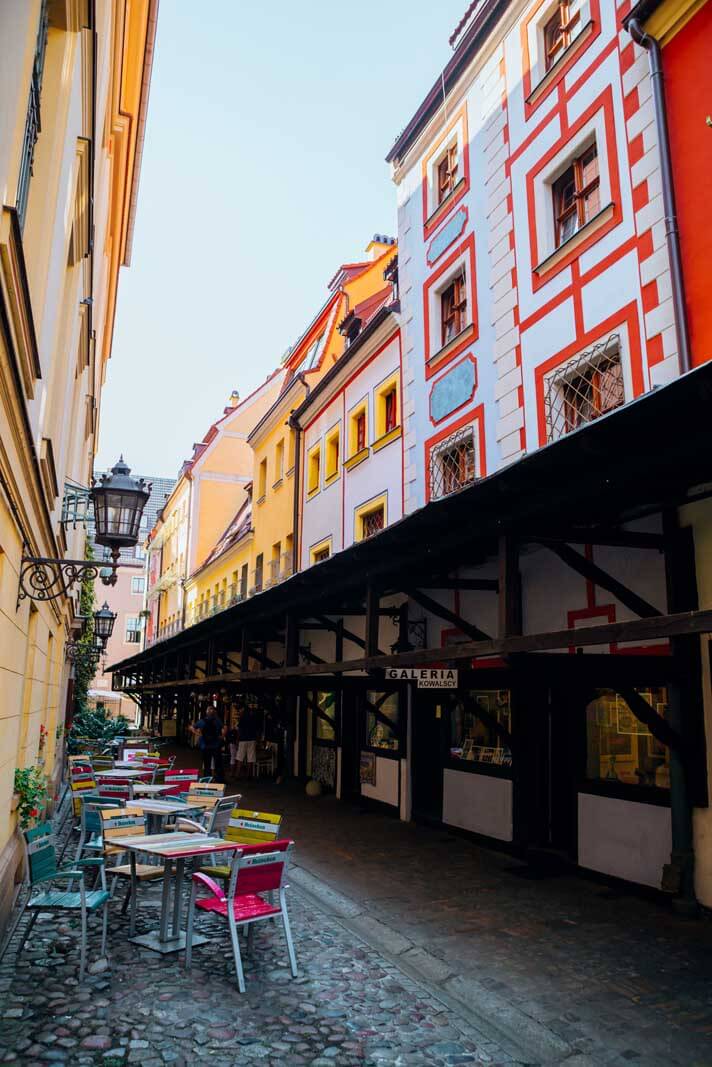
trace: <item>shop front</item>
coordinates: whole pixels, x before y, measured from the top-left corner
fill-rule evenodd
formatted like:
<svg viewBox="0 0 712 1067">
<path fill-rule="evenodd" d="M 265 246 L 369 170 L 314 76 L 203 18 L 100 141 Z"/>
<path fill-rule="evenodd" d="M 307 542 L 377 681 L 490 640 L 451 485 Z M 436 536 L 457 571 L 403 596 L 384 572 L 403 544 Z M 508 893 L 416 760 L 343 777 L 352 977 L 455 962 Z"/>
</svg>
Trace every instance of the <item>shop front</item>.
<svg viewBox="0 0 712 1067">
<path fill-rule="evenodd" d="M 668 712 L 669 657 L 545 656 L 509 669 L 461 671 L 457 690 L 413 690 L 412 777 L 412 815 L 417 821 L 448 826 L 493 841 L 540 862 L 555 860 L 658 888 L 671 851 L 670 796 L 670 751 L 633 712 L 626 698 L 641 698 L 664 721 Z"/>
</svg>

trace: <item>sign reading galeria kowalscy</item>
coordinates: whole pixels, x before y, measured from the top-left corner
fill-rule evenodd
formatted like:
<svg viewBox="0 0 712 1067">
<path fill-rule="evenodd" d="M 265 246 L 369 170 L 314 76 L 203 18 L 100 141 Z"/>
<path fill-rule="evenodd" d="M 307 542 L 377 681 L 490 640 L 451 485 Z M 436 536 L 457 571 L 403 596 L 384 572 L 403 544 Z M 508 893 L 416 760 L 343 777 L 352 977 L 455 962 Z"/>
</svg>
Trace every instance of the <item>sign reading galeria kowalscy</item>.
<svg viewBox="0 0 712 1067">
<path fill-rule="evenodd" d="M 386 670 L 386 676 L 387 680 L 404 681 L 416 681 L 418 688 L 429 689 L 455 689 L 458 685 L 458 670 L 448 668 L 444 669 L 432 668 L 396 668 Z"/>
</svg>

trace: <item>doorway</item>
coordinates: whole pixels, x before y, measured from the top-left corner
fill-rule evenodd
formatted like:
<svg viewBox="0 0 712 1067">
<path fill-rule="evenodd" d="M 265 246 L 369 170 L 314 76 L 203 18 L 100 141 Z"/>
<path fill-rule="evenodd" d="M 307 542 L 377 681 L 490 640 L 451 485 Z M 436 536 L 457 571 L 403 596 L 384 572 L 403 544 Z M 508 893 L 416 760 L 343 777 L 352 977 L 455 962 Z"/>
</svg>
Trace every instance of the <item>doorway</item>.
<svg viewBox="0 0 712 1067">
<path fill-rule="evenodd" d="M 442 823 L 443 807 L 443 752 L 445 732 L 447 694 L 413 689 L 412 746 L 412 813 L 415 820 L 433 824 Z"/>
</svg>

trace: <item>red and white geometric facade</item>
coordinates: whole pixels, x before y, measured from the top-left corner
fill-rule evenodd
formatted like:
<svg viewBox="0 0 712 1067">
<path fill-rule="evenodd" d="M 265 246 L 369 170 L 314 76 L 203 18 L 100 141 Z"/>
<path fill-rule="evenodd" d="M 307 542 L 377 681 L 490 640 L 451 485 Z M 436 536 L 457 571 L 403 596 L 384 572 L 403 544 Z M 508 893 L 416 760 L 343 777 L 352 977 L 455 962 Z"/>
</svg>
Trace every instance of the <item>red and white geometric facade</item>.
<svg viewBox="0 0 712 1067">
<path fill-rule="evenodd" d="M 394 175 L 398 190 L 398 231 L 403 337 L 405 442 L 405 509 L 410 512 L 430 500 L 434 456 L 443 441 L 472 427 L 475 477 L 491 473 L 566 431 L 551 425 L 552 392 L 568 389 L 567 367 L 580 370 L 581 357 L 600 352 L 607 341 L 617 349 L 616 402 L 629 400 L 677 375 L 678 366 L 656 134 L 647 56 L 620 26 L 629 2 L 616 8 L 612 0 L 589 0 L 568 5 L 578 17 L 567 48 L 546 72 L 544 56 L 544 29 L 557 4 L 548 0 L 510 4 L 421 133 L 395 158 Z M 558 248 L 553 197 L 557 181 L 577 159 L 594 150 L 598 169 L 597 198 L 581 228 Z M 438 304 L 451 278 L 463 272 L 468 306 L 466 326 L 446 345 Z M 458 152 L 454 187 L 438 209 L 438 165 L 449 148 Z"/>
</svg>

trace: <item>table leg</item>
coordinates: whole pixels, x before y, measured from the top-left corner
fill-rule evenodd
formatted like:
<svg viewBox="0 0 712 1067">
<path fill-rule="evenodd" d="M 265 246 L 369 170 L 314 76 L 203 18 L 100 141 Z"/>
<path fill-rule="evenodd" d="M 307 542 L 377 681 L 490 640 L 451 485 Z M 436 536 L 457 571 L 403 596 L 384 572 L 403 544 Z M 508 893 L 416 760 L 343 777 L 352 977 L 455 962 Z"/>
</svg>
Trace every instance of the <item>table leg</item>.
<svg viewBox="0 0 712 1067">
<path fill-rule="evenodd" d="M 163 884 L 160 923 L 160 940 L 162 943 L 168 941 L 168 919 L 172 862 L 168 857 L 164 864 Z"/>
<path fill-rule="evenodd" d="M 135 936 L 135 928 L 137 905 L 137 899 L 136 856 L 136 852 L 130 851 L 131 885 L 130 916 L 130 937 Z"/>
<path fill-rule="evenodd" d="M 182 894 L 182 885 L 185 861 L 182 859 L 178 859 L 176 864 L 173 911 L 173 928 L 172 933 L 174 938 L 178 938 L 180 933 L 180 918 Z"/>
</svg>

